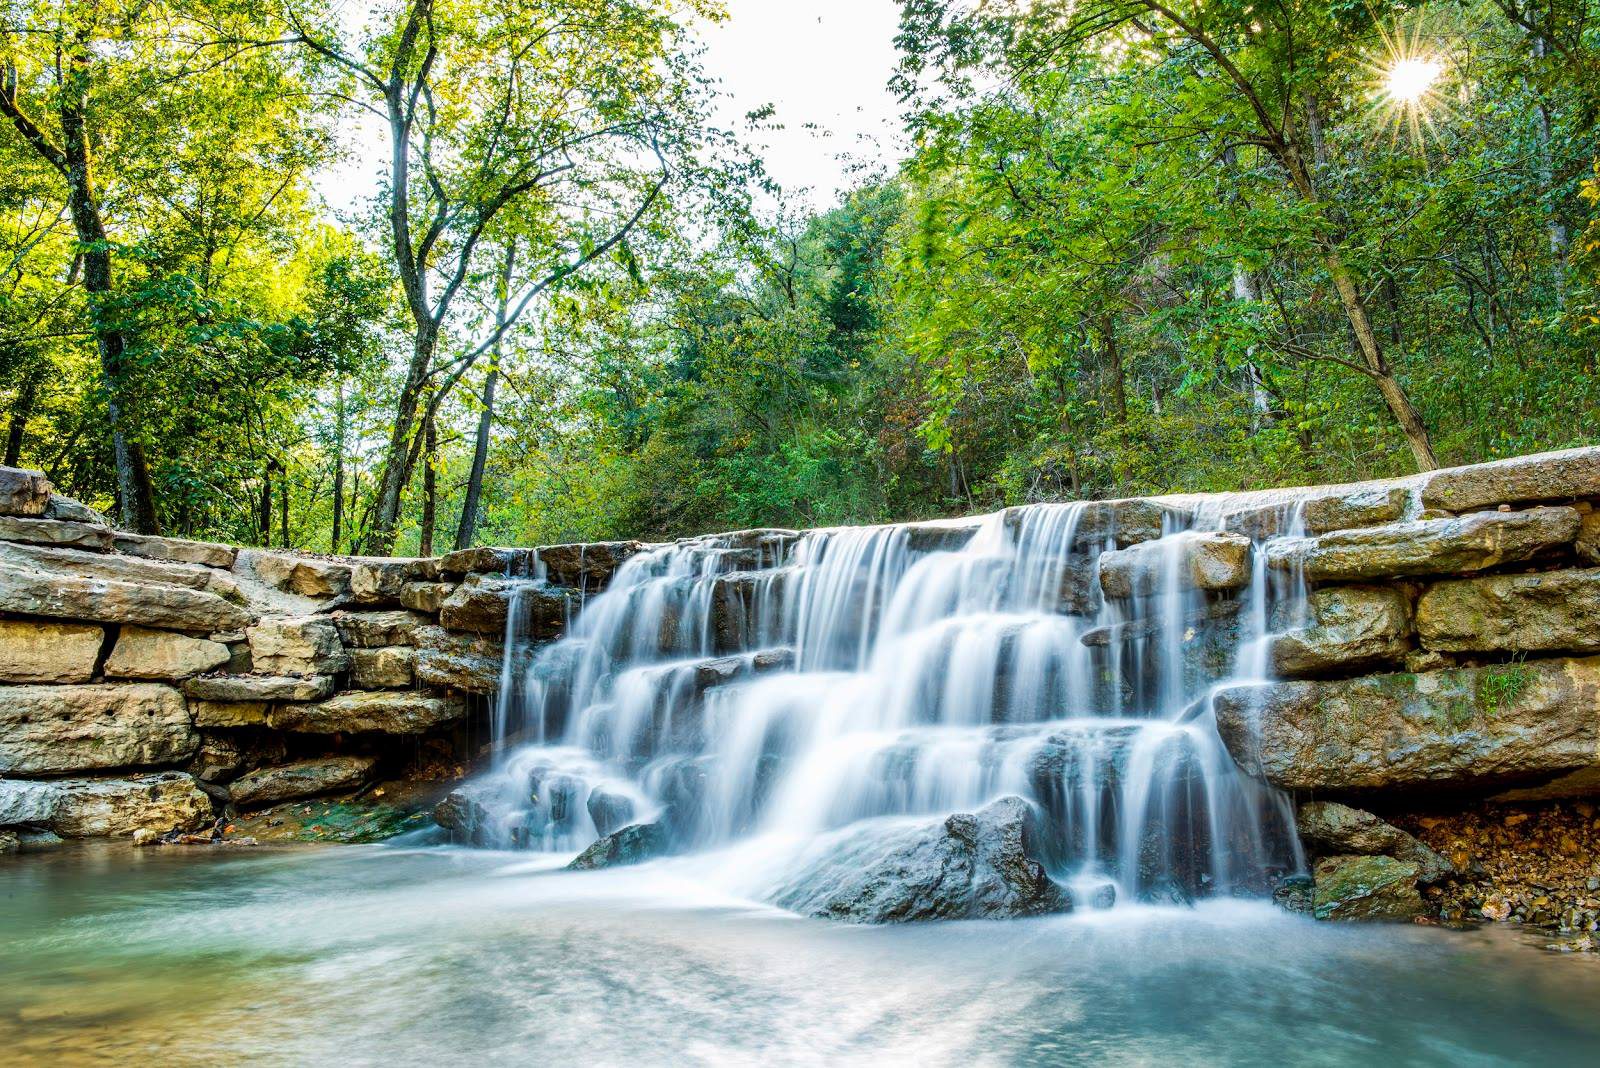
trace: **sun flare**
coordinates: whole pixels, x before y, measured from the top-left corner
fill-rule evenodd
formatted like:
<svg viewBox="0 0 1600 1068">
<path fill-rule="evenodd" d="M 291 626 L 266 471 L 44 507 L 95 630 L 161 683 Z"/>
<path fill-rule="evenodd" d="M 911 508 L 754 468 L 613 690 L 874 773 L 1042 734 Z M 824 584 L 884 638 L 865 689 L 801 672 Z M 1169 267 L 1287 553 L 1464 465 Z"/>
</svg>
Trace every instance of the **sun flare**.
<svg viewBox="0 0 1600 1068">
<path fill-rule="evenodd" d="M 1389 99 L 1398 104 L 1411 106 L 1421 103 L 1443 73 L 1443 63 L 1431 57 L 1403 57 L 1391 62 L 1385 76 L 1383 89 Z"/>
</svg>

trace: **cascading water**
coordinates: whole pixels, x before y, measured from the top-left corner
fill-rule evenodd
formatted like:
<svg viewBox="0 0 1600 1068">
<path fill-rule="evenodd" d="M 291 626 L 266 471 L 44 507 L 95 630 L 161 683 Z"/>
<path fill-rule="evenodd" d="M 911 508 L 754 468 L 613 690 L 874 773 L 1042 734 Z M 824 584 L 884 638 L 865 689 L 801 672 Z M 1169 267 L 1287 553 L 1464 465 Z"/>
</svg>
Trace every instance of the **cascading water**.
<svg viewBox="0 0 1600 1068">
<path fill-rule="evenodd" d="M 1117 547 L 1116 511 L 1100 504 L 1058 504 L 1012 509 L 966 523 L 833 529 L 813 532 L 753 531 L 650 548 L 621 564 L 607 589 L 579 609 L 564 639 L 533 652 L 519 638 L 515 600 L 496 720 L 496 764 L 472 786 L 478 844 L 572 852 L 625 824 L 660 820 L 686 852 L 739 843 L 742 870 L 756 888 L 799 851 L 900 818 L 970 811 L 999 796 L 1017 794 L 1039 805 L 1049 868 L 1057 880 L 1088 889 L 1112 886 L 1119 901 L 1265 892 L 1276 878 L 1302 866 L 1288 804 L 1237 771 L 1214 731 L 1208 695 L 1217 684 L 1266 676 L 1270 622 L 1301 611 L 1303 591 L 1294 576 L 1268 575 L 1265 534 L 1250 541 L 1250 583 L 1229 593 L 1205 592 L 1187 577 L 1189 538 L 1222 527 L 1221 514 L 1167 510 L 1160 537 L 1141 545 L 1146 574 L 1119 600 L 1101 593 L 1100 555 Z M 1298 534 L 1298 508 L 1287 504 L 1264 526 L 1272 536 Z"/>
</svg>

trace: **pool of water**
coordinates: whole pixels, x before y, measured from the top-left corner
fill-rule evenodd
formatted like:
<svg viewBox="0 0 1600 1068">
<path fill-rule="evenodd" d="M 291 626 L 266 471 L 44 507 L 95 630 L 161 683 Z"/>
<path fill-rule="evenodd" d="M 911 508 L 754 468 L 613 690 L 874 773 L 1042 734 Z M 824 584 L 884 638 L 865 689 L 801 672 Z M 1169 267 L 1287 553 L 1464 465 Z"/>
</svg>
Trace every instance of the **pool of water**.
<svg viewBox="0 0 1600 1068">
<path fill-rule="evenodd" d="M 806 920 L 731 896 L 690 862 L 662 862 L 627 871 L 569 874 L 512 854 L 388 847 L 218 851 L 144 850 L 102 843 L 0 861 L 0 1061 L 7 1064 L 334 1065 L 915 1064 L 919 1065 L 1122 1064 L 1422 1065 L 1594 1064 L 1600 1044 L 1600 960 L 1548 953 L 1506 928 L 1456 932 L 1410 926 L 1371 928 L 1317 925 L 1253 903 L 1214 903 L 1194 910 L 1130 909 L 1029 921 L 864 929 Z"/>
</svg>

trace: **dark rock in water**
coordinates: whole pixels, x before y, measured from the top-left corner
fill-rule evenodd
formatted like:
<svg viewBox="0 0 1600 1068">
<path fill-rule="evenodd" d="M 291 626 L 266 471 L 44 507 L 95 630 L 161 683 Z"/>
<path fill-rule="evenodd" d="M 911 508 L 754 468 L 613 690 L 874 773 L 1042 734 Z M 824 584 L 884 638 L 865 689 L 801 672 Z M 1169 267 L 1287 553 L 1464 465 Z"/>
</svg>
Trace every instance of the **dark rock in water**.
<svg viewBox="0 0 1600 1068">
<path fill-rule="evenodd" d="M 1419 870 L 1416 864 L 1379 856 L 1335 856 L 1317 862 L 1314 875 L 1313 914 L 1318 920 L 1409 921 L 1423 914 L 1426 909 L 1417 888 Z"/>
<path fill-rule="evenodd" d="M 1038 858 L 1034 807 L 1015 796 L 999 799 L 974 814 L 957 814 L 931 826 L 897 827 L 881 834 L 865 833 L 845 839 L 832 853 L 813 863 L 776 896 L 776 904 L 812 916 L 862 923 L 908 922 L 925 920 L 1024 917 L 1071 910 L 1069 893 L 1049 878 Z"/>
<path fill-rule="evenodd" d="M 1275 904 L 1287 911 L 1298 914 L 1310 914 L 1313 909 L 1313 893 L 1314 885 L 1311 876 L 1295 875 L 1282 879 L 1273 890 L 1272 897 Z"/>
<path fill-rule="evenodd" d="M 1164 877 L 1156 880 L 1141 891 L 1140 900 L 1148 904 L 1188 907 L 1192 907 L 1195 902 L 1195 896 L 1183 882 L 1174 877 Z"/>
<path fill-rule="evenodd" d="M 450 833 L 450 842 L 484 847 L 490 844 L 491 831 L 488 813 L 479 802 L 464 791 L 458 790 L 450 793 L 435 806 L 433 813 L 435 822 Z"/>
<path fill-rule="evenodd" d="M 630 823 L 634 815 L 634 806 L 630 799 L 607 791 L 597 786 L 589 795 L 586 807 L 592 821 L 601 837 L 607 836 Z"/>
<path fill-rule="evenodd" d="M 641 863 L 665 854 L 670 843 L 670 836 L 665 826 L 659 823 L 629 825 L 600 839 L 586 849 L 568 865 L 568 870 L 593 870 Z"/>
</svg>

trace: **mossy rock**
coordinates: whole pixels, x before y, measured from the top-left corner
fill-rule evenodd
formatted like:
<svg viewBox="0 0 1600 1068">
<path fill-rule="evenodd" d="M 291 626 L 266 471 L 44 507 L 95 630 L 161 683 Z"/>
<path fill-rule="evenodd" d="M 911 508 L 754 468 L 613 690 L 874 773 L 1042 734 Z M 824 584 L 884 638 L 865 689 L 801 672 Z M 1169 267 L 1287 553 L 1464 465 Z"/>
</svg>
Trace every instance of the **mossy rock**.
<svg viewBox="0 0 1600 1068">
<path fill-rule="evenodd" d="M 1334 856 L 1319 861 L 1315 869 L 1312 914 L 1319 920 L 1364 921 L 1408 921 L 1424 914 L 1425 908 L 1417 886 L 1420 870 L 1417 864 L 1382 856 Z"/>
</svg>

